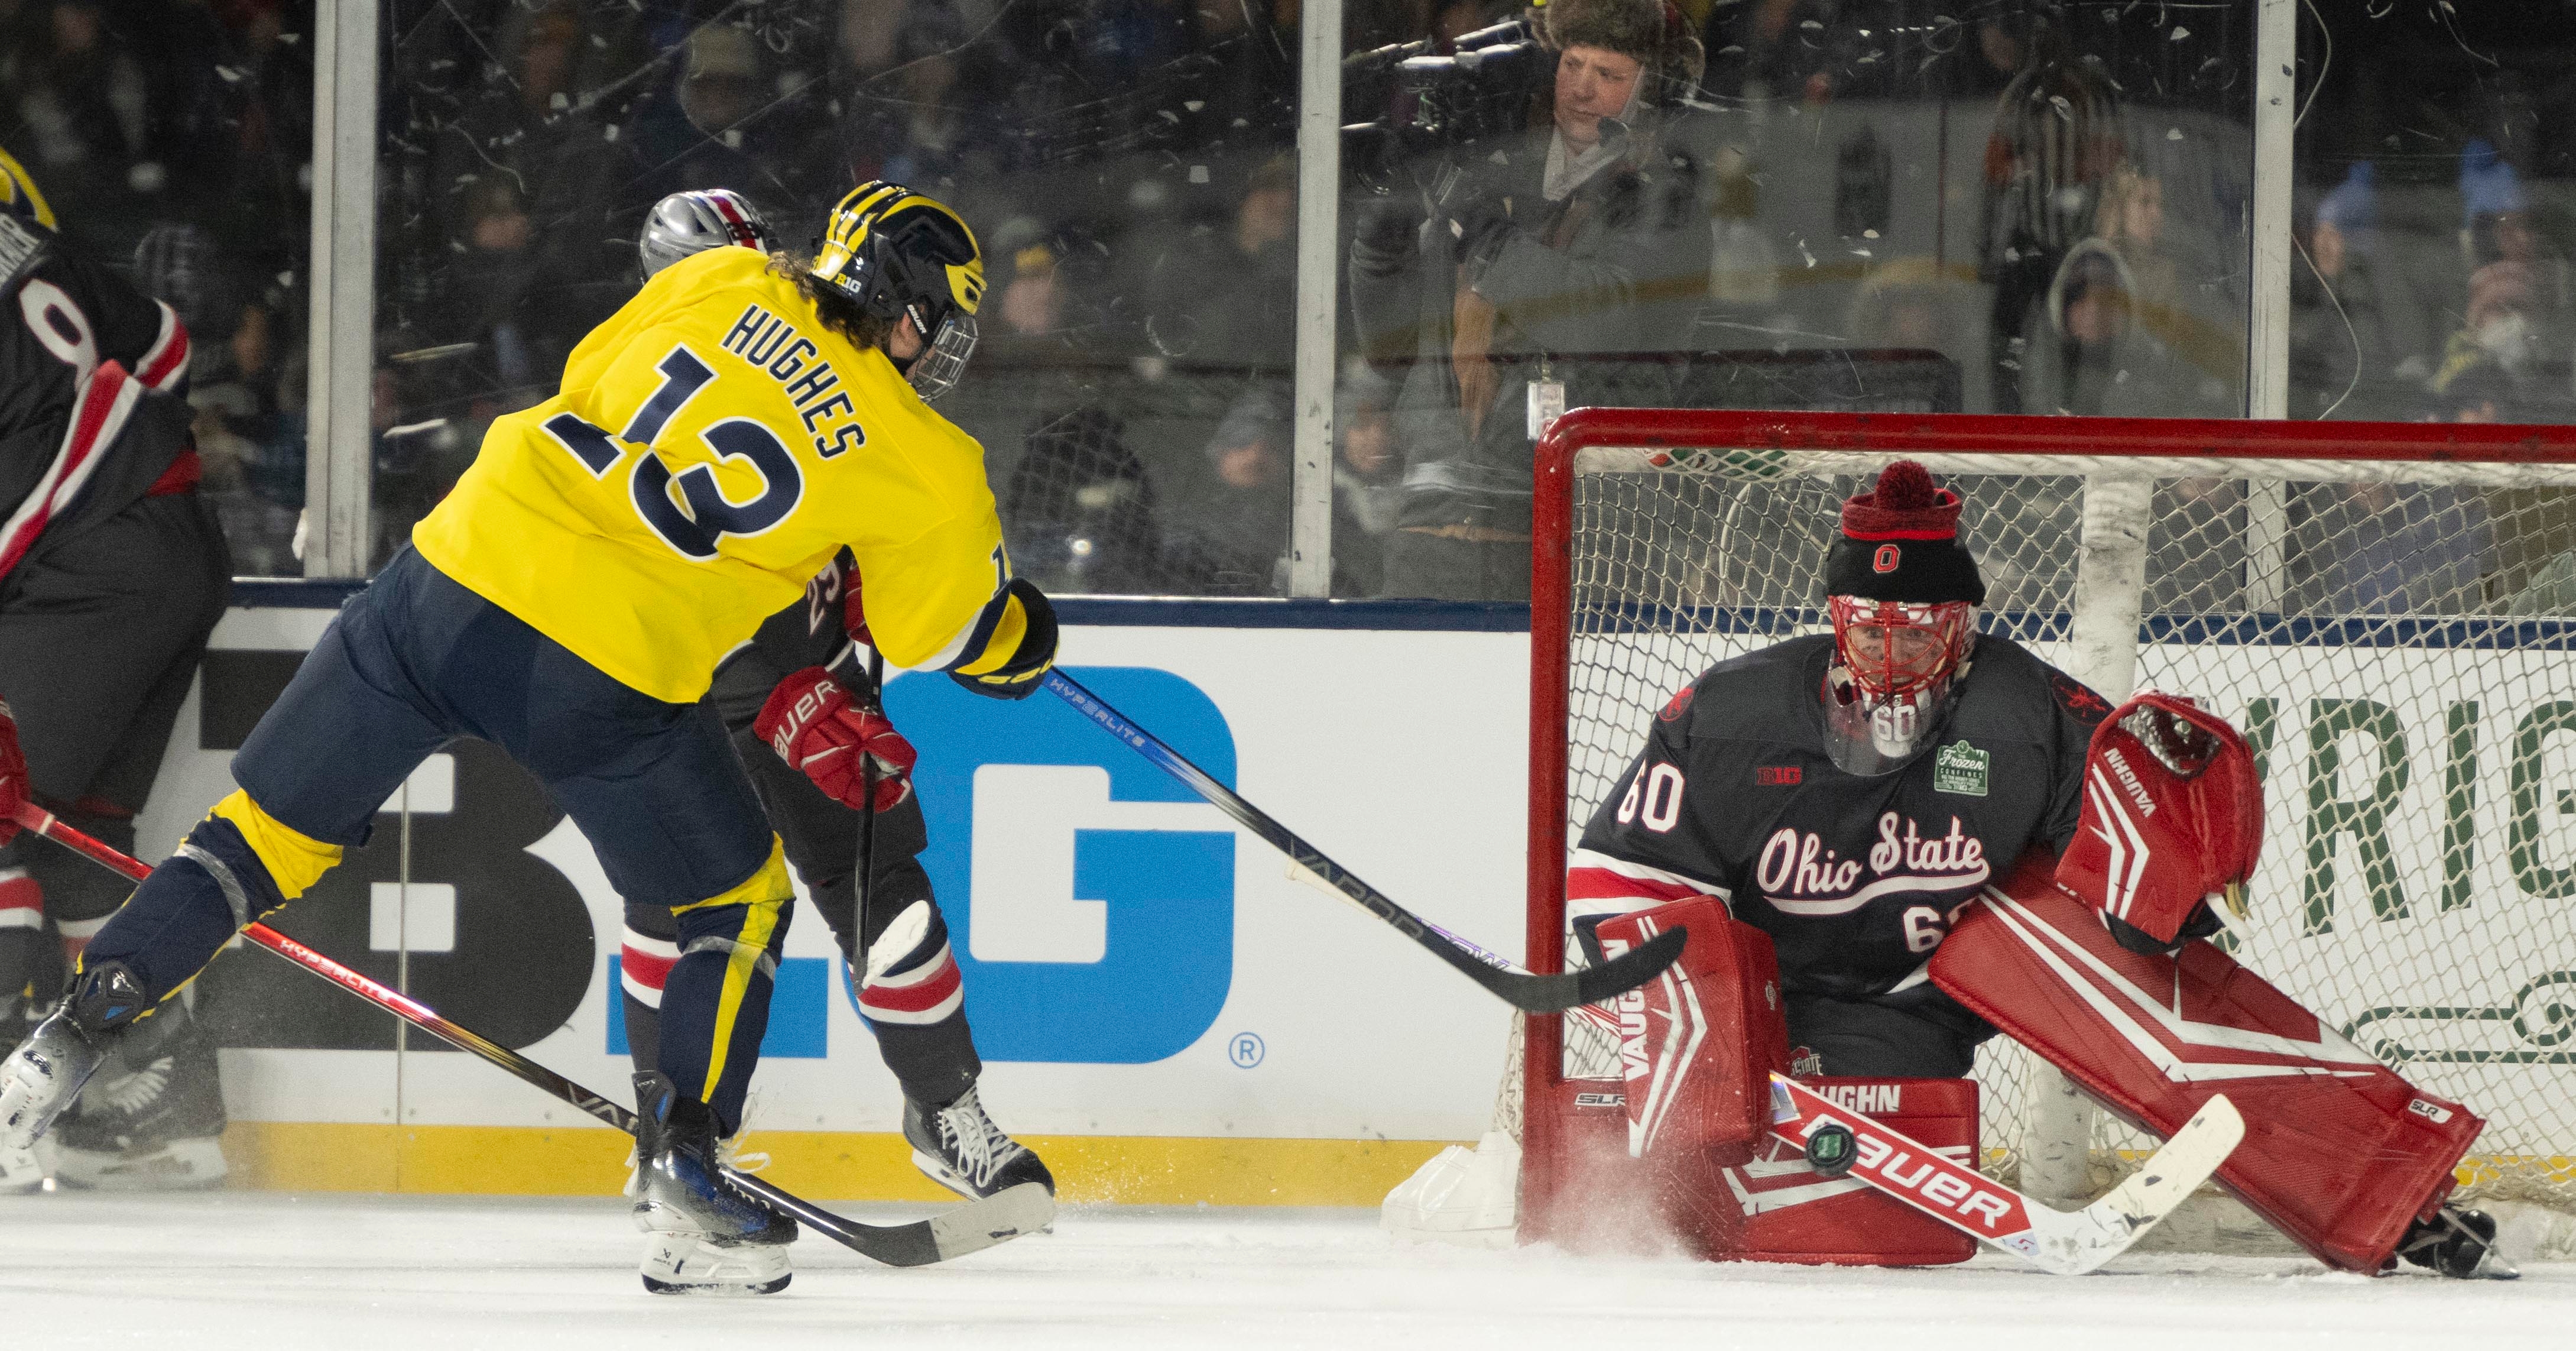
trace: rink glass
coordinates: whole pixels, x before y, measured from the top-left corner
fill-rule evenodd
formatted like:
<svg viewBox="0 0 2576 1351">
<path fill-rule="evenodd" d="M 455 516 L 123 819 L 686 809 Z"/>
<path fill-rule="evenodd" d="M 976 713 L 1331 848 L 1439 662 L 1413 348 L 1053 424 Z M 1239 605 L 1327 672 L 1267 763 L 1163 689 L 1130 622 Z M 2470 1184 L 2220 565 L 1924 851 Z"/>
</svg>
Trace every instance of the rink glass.
<svg viewBox="0 0 2576 1351">
<path fill-rule="evenodd" d="M 491 418 L 549 397 L 569 349 L 641 285 L 634 237 L 653 203 L 676 189 L 730 187 L 750 199 L 787 249 L 808 249 L 831 203 L 862 179 L 896 180 L 957 207 L 980 236 L 988 282 L 973 363 L 937 409 L 980 440 L 1018 570 L 1052 593 L 1280 594 L 1288 517 L 1286 414 L 1294 256 L 1294 7 L 996 3 L 992 0 L 819 0 L 682 12 L 599 0 L 391 7 L 381 130 L 373 533 L 379 565 L 470 462 Z"/>
</svg>

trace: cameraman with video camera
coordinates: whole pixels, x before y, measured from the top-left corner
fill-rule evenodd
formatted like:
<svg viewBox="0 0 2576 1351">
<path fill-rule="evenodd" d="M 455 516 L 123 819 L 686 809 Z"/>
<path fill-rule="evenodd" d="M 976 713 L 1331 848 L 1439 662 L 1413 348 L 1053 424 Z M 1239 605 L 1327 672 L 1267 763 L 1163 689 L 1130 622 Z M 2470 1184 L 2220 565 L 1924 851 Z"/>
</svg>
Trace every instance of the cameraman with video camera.
<svg viewBox="0 0 2576 1351">
<path fill-rule="evenodd" d="M 1404 62 L 1410 87 L 1427 88 L 1400 132 L 1413 156 L 1384 203 L 1360 213 L 1351 252 L 1351 294 L 1362 351 L 1400 388 L 1392 417 L 1406 463 L 1398 528 L 1385 538 L 1386 595 L 1482 600 L 1527 598 L 1533 438 L 1543 419 L 1568 406 L 1564 358 L 1681 347 L 1688 300 L 1702 293 L 1709 258 L 1698 156 L 1681 148 L 1674 123 L 1702 66 L 1702 50 L 1669 0 L 1555 0 L 1542 11 L 1541 44 L 1526 51 L 1460 38 L 1460 56 Z M 1460 127 L 1441 111 L 1504 104 L 1508 124 Z"/>
</svg>

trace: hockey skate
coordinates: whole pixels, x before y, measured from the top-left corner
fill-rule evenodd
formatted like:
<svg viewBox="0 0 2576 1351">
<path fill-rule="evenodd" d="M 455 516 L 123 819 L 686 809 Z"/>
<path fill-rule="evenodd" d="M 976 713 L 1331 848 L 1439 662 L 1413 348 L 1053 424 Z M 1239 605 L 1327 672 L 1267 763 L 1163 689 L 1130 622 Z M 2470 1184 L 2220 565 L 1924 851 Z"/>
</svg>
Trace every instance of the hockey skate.
<svg viewBox="0 0 2576 1351">
<path fill-rule="evenodd" d="M 214 1048 L 186 1005 L 175 1001 L 125 1035 L 80 1099 L 77 1111 L 61 1121 L 53 1136 L 58 1142 L 56 1177 L 69 1187 L 121 1191 L 206 1189 L 221 1185 L 229 1171 L 218 1141 L 226 1125 Z"/>
<path fill-rule="evenodd" d="M 41 1188 L 50 1171 L 37 1149 L 0 1145 L 0 1195 L 24 1194 Z M 13 1047 L 33 1030 L 34 1020 L 20 1016 L 19 997 L 0 997 L 0 1038 Z"/>
<path fill-rule="evenodd" d="M 80 1028 L 68 1003 L 54 1011 L 0 1063 L 0 1151 L 29 1150 L 72 1102 L 106 1056 L 109 1037 Z"/>
<path fill-rule="evenodd" d="M 982 1110 L 976 1088 L 971 1088 L 947 1105 L 933 1107 L 907 1098 L 903 1133 L 913 1148 L 912 1161 L 927 1176 L 970 1200 L 981 1200 L 1017 1184 L 1036 1182 L 1054 1195 L 1054 1178 L 1038 1156 L 1003 1132 Z"/>
<path fill-rule="evenodd" d="M 633 1188 L 633 1217 L 649 1237 L 639 1274 L 646 1288 L 656 1293 L 766 1294 L 783 1289 L 792 1278 L 787 1247 L 799 1233 L 794 1222 L 737 1188 L 720 1171 L 717 1123 L 705 1104 L 681 1096 L 666 1075 L 637 1074 L 637 1175 Z"/>
<path fill-rule="evenodd" d="M 2429 1220 L 2417 1220 L 2399 1244 L 2391 1265 L 2398 1259 L 2456 1279 L 2518 1279 L 2520 1272 L 2502 1257 L 2496 1247 L 2497 1222 L 2485 1212 L 2446 1204 Z"/>
</svg>

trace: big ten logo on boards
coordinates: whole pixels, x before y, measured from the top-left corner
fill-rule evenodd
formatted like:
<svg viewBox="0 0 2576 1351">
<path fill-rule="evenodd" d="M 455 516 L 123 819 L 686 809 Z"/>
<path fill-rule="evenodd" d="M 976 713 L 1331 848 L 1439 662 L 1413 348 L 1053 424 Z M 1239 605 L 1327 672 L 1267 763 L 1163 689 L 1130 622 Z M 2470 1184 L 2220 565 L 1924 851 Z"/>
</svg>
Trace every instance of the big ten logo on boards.
<svg viewBox="0 0 2576 1351">
<path fill-rule="evenodd" d="M 1143 1064 L 1191 1047 L 1211 1027 L 1232 986 L 1236 838 L 1224 817 L 1152 764 L 1054 697 L 1002 703 L 970 694 L 942 676 L 906 675 L 886 687 L 888 713 L 921 753 L 913 778 L 927 820 L 930 846 L 921 859 L 950 924 L 979 1050 L 987 1060 Z M 1067 670 L 1224 784 L 1236 780 L 1235 748 L 1227 721 L 1207 695 L 1183 678 L 1157 669 L 1108 667 Z"/>
<path fill-rule="evenodd" d="M 580 1006 L 595 975 L 597 945 L 589 908 L 571 880 L 528 850 L 554 832 L 563 819 L 536 781 L 489 744 L 463 740 L 428 758 L 382 806 L 369 840 L 269 923 L 377 981 L 399 985 L 446 1016 L 515 1050 L 558 1031 Z M 408 1051 L 453 1049 L 279 962 L 219 959 L 201 978 L 204 1014 L 224 1046 L 390 1051 L 399 1032 Z M 205 657 L 196 739 L 203 750 L 237 749 L 304 658 L 302 651 L 216 650 Z"/>
</svg>

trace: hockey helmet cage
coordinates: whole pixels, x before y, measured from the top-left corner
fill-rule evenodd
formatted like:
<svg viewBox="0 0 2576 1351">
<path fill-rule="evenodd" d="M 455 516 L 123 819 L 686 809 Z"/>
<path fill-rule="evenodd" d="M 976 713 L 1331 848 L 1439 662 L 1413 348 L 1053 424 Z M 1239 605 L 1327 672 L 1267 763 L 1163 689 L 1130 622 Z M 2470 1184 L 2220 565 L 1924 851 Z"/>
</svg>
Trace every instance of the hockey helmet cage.
<svg viewBox="0 0 2576 1351">
<path fill-rule="evenodd" d="M 54 213 L 32 178 L 18 161 L 4 150 L 0 150 L 0 211 L 49 229 L 58 228 Z"/>
<path fill-rule="evenodd" d="M 774 246 L 766 221 L 746 199 L 729 189 L 679 191 L 663 198 L 649 213 L 637 243 L 643 274 L 649 278 L 680 259 L 713 247 L 733 245 L 768 254 Z"/>
<path fill-rule="evenodd" d="M 975 316 L 985 287 L 980 245 L 962 217 L 947 205 L 897 184 L 870 181 L 853 190 L 831 210 L 812 274 L 854 302 L 870 317 L 891 322 L 908 315 L 926 343 L 921 353 L 903 366 L 908 381 L 924 400 L 934 400 L 957 383 L 978 338 Z"/>
</svg>

